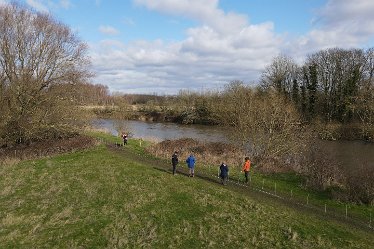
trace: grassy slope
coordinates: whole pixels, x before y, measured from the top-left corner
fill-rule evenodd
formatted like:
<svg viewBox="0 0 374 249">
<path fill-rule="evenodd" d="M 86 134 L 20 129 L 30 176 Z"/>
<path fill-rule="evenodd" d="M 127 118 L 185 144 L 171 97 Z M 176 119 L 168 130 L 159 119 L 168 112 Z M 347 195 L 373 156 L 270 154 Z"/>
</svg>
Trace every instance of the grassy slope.
<svg viewBox="0 0 374 249">
<path fill-rule="evenodd" d="M 206 247 L 249 248 L 253 247 L 266 248 L 338 248 L 369 248 L 374 238 L 373 233 L 356 230 L 341 224 L 325 221 L 309 214 L 304 214 L 276 203 L 254 199 L 245 194 L 234 192 L 220 185 L 208 182 L 198 178 L 189 178 L 182 175 L 173 176 L 167 172 L 157 170 L 142 162 L 111 151 L 102 146 L 88 150 L 41 160 L 27 161 L 11 166 L 0 166 L 0 248 L 24 247 L 91 248 L 115 247 L 146 248 L 193 248 Z"/>
</svg>

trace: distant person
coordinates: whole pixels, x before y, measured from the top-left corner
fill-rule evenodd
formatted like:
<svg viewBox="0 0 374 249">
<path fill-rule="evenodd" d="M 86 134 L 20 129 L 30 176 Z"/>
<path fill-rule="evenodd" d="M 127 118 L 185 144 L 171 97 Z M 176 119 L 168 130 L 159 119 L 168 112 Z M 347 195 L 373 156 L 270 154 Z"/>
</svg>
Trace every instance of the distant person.
<svg viewBox="0 0 374 249">
<path fill-rule="evenodd" d="M 227 165 L 223 162 L 220 166 L 220 177 L 223 185 L 226 185 L 227 184 L 228 176 L 229 169 Z"/>
<path fill-rule="evenodd" d="M 245 162 L 243 166 L 242 171 L 244 171 L 245 178 L 245 182 L 248 183 L 249 174 L 251 165 L 250 159 L 249 157 L 245 157 Z"/>
<path fill-rule="evenodd" d="M 127 145 L 128 139 L 128 135 L 126 133 L 122 133 L 123 144 L 124 146 Z"/>
<path fill-rule="evenodd" d="M 187 165 L 189 169 L 189 177 L 194 177 L 194 171 L 195 163 L 196 161 L 194 156 L 192 155 L 194 154 L 190 154 L 190 155 L 186 160 Z"/>
<path fill-rule="evenodd" d="M 179 152 L 175 151 L 172 156 L 172 160 L 173 174 L 174 176 L 176 173 L 176 168 L 179 161 L 178 160 L 178 153 Z"/>
</svg>

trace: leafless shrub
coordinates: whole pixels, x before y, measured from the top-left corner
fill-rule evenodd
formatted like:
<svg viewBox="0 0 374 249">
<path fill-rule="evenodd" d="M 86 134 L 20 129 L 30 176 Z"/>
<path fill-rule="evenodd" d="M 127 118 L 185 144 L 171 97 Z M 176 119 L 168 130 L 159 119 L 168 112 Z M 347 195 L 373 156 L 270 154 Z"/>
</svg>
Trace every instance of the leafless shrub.
<svg viewBox="0 0 374 249">
<path fill-rule="evenodd" d="M 338 162 L 334 160 L 320 148 L 310 143 L 309 149 L 305 156 L 304 160 L 298 172 L 308 177 L 306 182 L 307 186 L 311 187 L 318 190 L 325 190 L 328 188 L 336 186 L 342 186 L 345 178 L 340 166 Z"/>
<path fill-rule="evenodd" d="M 242 162 L 244 153 L 241 149 L 233 145 L 223 143 L 215 142 L 206 143 L 202 142 L 189 138 L 182 138 L 184 139 L 172 140 L 166 140 L 149 147 L 147 149 L 150 153 L 166 158 L 170 158 L 174 151 L 179 151 L 180 158 L 186 158 L 189 154 L 193 153 L 196 158 L 198 162 L 217 165 L 223 162 L 223 161 L 232 166 L 237 165 Z"/>
<path fill-rule="evenodd" d="M 374 169 L 367 166 L 363 166 L 359 167 L 352 171 L 347 172 L 346 188 L 348 192 L 349 200 L 357 203 L 361 203 L 370 205 L 374 205 Z"/>
</svg>

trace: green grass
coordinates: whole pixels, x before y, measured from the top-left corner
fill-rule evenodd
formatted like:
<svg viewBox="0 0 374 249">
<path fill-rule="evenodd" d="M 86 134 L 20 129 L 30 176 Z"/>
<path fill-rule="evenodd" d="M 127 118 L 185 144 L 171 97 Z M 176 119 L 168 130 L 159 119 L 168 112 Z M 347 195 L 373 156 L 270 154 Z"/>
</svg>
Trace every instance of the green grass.
<svg viewBox="0 0 374 249">
<path fill-rule="evenodd" d="M 266 199 L 251 198 L 251 194 L 233 191 L 229 188 L 197 178 L 188 178 L 181 174 L 174 176 L 167 172 L 156 169 L 147 160 L 137 160 L 131 154 L 141 154 L 143 149 L 136 140 L 129 140 L 129 146 L 116 151 L 108 150 L 103 144 L 89 150 L 38 160 L 24 161 L 17 164 L 0 166 L 0 248 L 224 248 L 352 248 L 371 248 L 374 237 L 373 233 L 331 221 L 327 221 L 311 214 L 301 212 Z"/>
<path fill-rule="evenodd" d="M 263 190 L 272 194 L 275 194 L 292 202 L 301 204 L 318 209 L 324 212 L 325 206 L 326 204 L 326 214 L 333 214 L 338 216 L 345 217 L 347 208 L 347 217 L 362 223 L 369 225 L 371 214 L 374 219 L 374 210 L 373 206 L 367 205 L 359 205 L 352 203 L 344 203 L 332 199 L 327 191 L 314 191 L 305 187 L 304 181 L 303 177 L 294 173 L 284 173 L 264 174 L 257 171 L 252 166 L 251 173 L 251 186 L 259 190 Z M 230 179 L 234 182 L 244 184 L 244 173 L 240 173 L 241 167 L 230 167 Z M 209 175 L 218 175 L 218 166 L 206 165 L 201 165 L 199 171 Z"/>
</svg>

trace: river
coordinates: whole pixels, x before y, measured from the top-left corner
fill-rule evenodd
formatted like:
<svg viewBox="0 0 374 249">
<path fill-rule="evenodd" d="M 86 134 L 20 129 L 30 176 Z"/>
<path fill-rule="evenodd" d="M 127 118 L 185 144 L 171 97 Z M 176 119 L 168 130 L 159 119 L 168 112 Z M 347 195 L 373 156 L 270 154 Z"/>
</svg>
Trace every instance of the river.
<svg viewBox="0 0 374 249">
<path fill-rule="evenodd" d="M 123 121 L 111 119 L 98 119 L 93 121 L 93 127 L 106 130 L 112 134 L 118 136 L 118 131 L 117 130 L 129 132 L 131 137 L 158 142 L 169 139 L 190 138 L 202 141 L 215 142 L 228 142 L 228 138 L 227 129 L 215 126 L 191 125 L 183 125 L 171 123 L 160 123 L 137 121 Z M 374 168 L 374 144 L 361 141 L 321 141 L 321 145 L 325 151 L 343 165 L 341 166 L 351 169 L 363 166 L 366 168 Z"/>
</svg>

